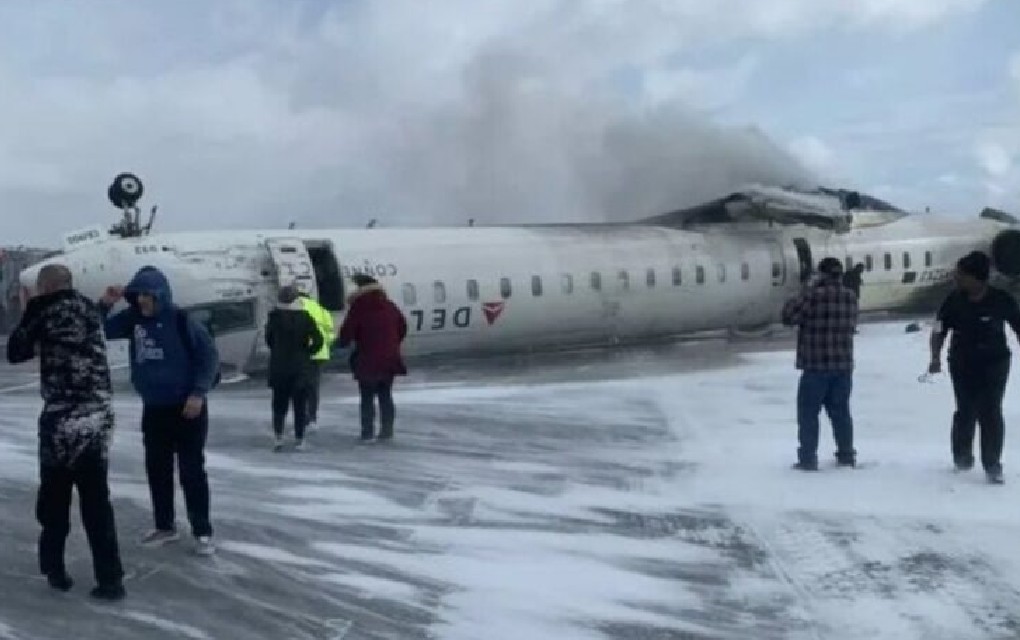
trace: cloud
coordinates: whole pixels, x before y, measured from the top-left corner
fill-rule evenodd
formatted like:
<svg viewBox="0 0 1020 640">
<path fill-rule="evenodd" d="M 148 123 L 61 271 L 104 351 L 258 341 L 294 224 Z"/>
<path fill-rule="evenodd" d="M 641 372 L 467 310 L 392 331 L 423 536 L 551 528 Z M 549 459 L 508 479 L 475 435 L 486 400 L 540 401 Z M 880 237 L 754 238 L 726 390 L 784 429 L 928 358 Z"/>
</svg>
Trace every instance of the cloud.
<svg viewBox="0 0 1020 640">
<path fill-rule="evenodd" d="M 194 0 L 156 4 L 43 0 L 0 5 L 0 189 L 6 234 L 51 241 L 66 229 L 106 216 L 105 188 L 115 173 L 137 171 L 147 183 L 147 202 L 160 202 L 162 229 L 250 225 L 341 226 L 378 218 L 385 224 L 440 223 L 628 219 L 698 202 L 751 181 L 783 183 L 813 180 L 812 170 L 831 168 L 832 157 L 820 139 L 797 138 L 791 155 L 737 117 L 727 124 L 713 115 L 718 110 L 738 111 L 762 62 L 752 44 L 830 30 L 892 31 L 919 28 L 981 4 L 976 0 L 870 0 L 855 8 L 840 0 L 697 1 L 693 0 L 536 0 L 532 2 L 306 1 L 235 0 L 211 4 Z M 741 52 L 697 61 L 688 56 L 703 46 Z"/>
<path fill-rule="evenodd" d="M 1000 144 L 992 142 L 985 142 L 978 145 L 976 149 L 976 154 L 981 167 L 988 174 L 993 177 L 1002 177 L 1009 173 L 1012 167 L 1012 158 L 1010 153 Z"/>
</svg>

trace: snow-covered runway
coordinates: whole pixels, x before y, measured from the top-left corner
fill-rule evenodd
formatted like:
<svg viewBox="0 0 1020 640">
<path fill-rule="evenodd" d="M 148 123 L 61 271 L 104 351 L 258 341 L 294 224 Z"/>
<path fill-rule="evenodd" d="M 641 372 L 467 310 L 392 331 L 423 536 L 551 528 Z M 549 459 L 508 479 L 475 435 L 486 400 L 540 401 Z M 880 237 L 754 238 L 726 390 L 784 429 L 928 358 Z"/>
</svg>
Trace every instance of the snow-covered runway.
<svg viewBox="0 0 1020 640">
<path fill-rule="evenodd" d="M 126 390 L 119 395 L 112 484 L 130 595 L 119 605 L 89 603 L 90 561 L 75 517 L 69 568 L 79 584 L 69 595 L 52 593 L 35 573 L 35 420 L 40 404 L 27 371 L 3 369 L 0 421 L 0 514 L 3 524 L 0 571 L 0 640 L 43 640 L 68 638 L 478 639 L 867 638 L 1020 638 L 1020 443 L 1012 430 L 1020 421 L 1015 381 L 1007 392 L 1006 486 L 988 486 L 980 472 L 954 474 L 947 449 L 952 394 L 947 379 L 917 383 L 927 359 L 926 334 L 904 334 L 900 324 L 866 325 L 858 339 L 858 364 L 853 403 L 860 470 L 825 468 L 815 475 L 791 471 L 796 446 L 793 402 L 797 380 L 789 340 L 732 348 L 715 342 L 464 370 L 451 366 L 404 382 L 398 394 L 397 441 L 391 445 L 358 446 L 354 387 L 346 375 L 328 379 L 321 427 L 310 452 L 274 454 L 269 448 L 267 391 L 255 385 L 223 387 L 213 397 L 209 460 L 219 552 L 212 560 L 189 556 L 185 543 L 155 551 L 134 544 L 149 522 L 136 401 Z M 832 456 L 831 435 L 823 435 L 820 459 Z"/>
</svg>

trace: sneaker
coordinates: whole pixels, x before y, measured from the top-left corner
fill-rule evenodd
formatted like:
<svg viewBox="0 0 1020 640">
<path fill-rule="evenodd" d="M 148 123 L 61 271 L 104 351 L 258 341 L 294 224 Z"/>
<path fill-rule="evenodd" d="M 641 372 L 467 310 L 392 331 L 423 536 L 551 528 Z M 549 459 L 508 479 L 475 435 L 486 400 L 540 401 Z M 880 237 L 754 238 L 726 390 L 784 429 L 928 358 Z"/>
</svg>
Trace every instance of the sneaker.
<svg viewBox="0 0 1020 640">
<path fill-rule="evenodd" d="M 309 433 L 313 433 L 317 432 L 318 428 L 317 422 L 315 420 L 311 420 L 306 427 L 306 429 Z"/>
<path fill-rule="evenodd" d="M 294 450 L 299 452 L 303 451 L 307 448 L 304 440 L 295 440 Z"/>
<path fill-rule="evenodd" d="M 798 462 L 791 466 L 794 470 L 807 471 L 818 471 L 818 467 L 817 462 Z"/>
<path fill-rule="evenodd" d="M 161 530 L 155 529 L 150 531 L 140 540 L 140 545 L 150 547 L 157 547 L 174 542 L 178 541 L 180 537 L 178 533 L 174 530 Z"/>
<path fill-rule="evenodd" d="M 215 548 L 213 544 L 211 536 L 198 536 L 196 538 L 194 551 L 196 555 L 203 556 L 212 556 L 215 552 Z"/>
<path fill-rule="evenodd" d="M 988 482 L 992 484 L 1004 484 L 1004 478 L 1003 473 L 1001 469 L 993 469 L 986 472 Z"/>
<path fill-rule="evenodd" d="M 372 437 L 360 437 L 358 443 L 358 444 L 363 445 L 368 445 L 373 444 L 377 441 Z"/>
<path fill-rule="evenodd" d="M 123 599 L 126 595 L 126 591 L 121 583 L 114 583 L 110 584 L 96 586 L 90 593 L 90 596 L 97 599 L 112 601 L 118 601 Z"/>
<path fill-rule="evenodd" d="M 279 452 L 283 450 L 284 445 L 283 436 L 275 436 L 273 447 L 273 452 Z"/>
<path fill-rule="evenodd" d="M 65 572 L 47 574 L 47 580 L 50 587 L 58 591 L 67 592 L 73 587 L 74 583 L 73 579 Z"/>
</svg>

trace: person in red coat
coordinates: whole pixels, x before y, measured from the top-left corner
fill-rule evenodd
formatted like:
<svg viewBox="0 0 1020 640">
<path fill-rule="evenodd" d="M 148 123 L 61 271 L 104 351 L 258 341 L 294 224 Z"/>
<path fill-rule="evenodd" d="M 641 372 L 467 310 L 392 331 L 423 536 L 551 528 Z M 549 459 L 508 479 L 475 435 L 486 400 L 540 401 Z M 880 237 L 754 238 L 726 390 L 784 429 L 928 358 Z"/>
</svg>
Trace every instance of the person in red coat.
<svg viewBox="0 0 1020 640">
<path fill-rule="evenodd" d="M 354 348 L 351 358 L 351 369 L 358 383 L 361 397 L 360 411 L 362 428 L 361 441 L 373 440 L 375 417 L 375 398 L 379 400 L 380 426 L 378 441 L 392 440 L 395 414 L 392 392 L 394 377 L 408 373 L 401 355 L 401 345 L 407 334 L 407 323 L 399 308 L 389 299 L 380 284 L 371 276 L 357 275 L 352 279 L 358 288 L 351 298 L 349 310 L 339 332 L 339 344 L 342 349 L 353 343 Z"/>
</svg>

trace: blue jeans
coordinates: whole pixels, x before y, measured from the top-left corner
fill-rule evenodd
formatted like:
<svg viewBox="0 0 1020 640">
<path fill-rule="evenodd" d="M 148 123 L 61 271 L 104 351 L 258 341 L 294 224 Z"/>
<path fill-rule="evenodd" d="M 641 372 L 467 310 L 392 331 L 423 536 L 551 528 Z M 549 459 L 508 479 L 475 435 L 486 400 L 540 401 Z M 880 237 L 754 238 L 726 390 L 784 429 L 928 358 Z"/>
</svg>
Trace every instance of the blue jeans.
<svg viewBox="0 0 1020 640">
<path fill-rule="evenodd" d="M 844 462 L 853 462 L 856 454 L 853 448 L 853 426 L 849 404 L 852 387 L 852 371 L 803 371 L 798 390 L 797 405 L 799 432 L 799 441 L 798 460 L 803 463 L 817 463 L 817 452 L 819 437 L 819 414 L 823 405 L 832 424 L 834 437 L 837 447 L 836 458 Z"/>
</svg>

